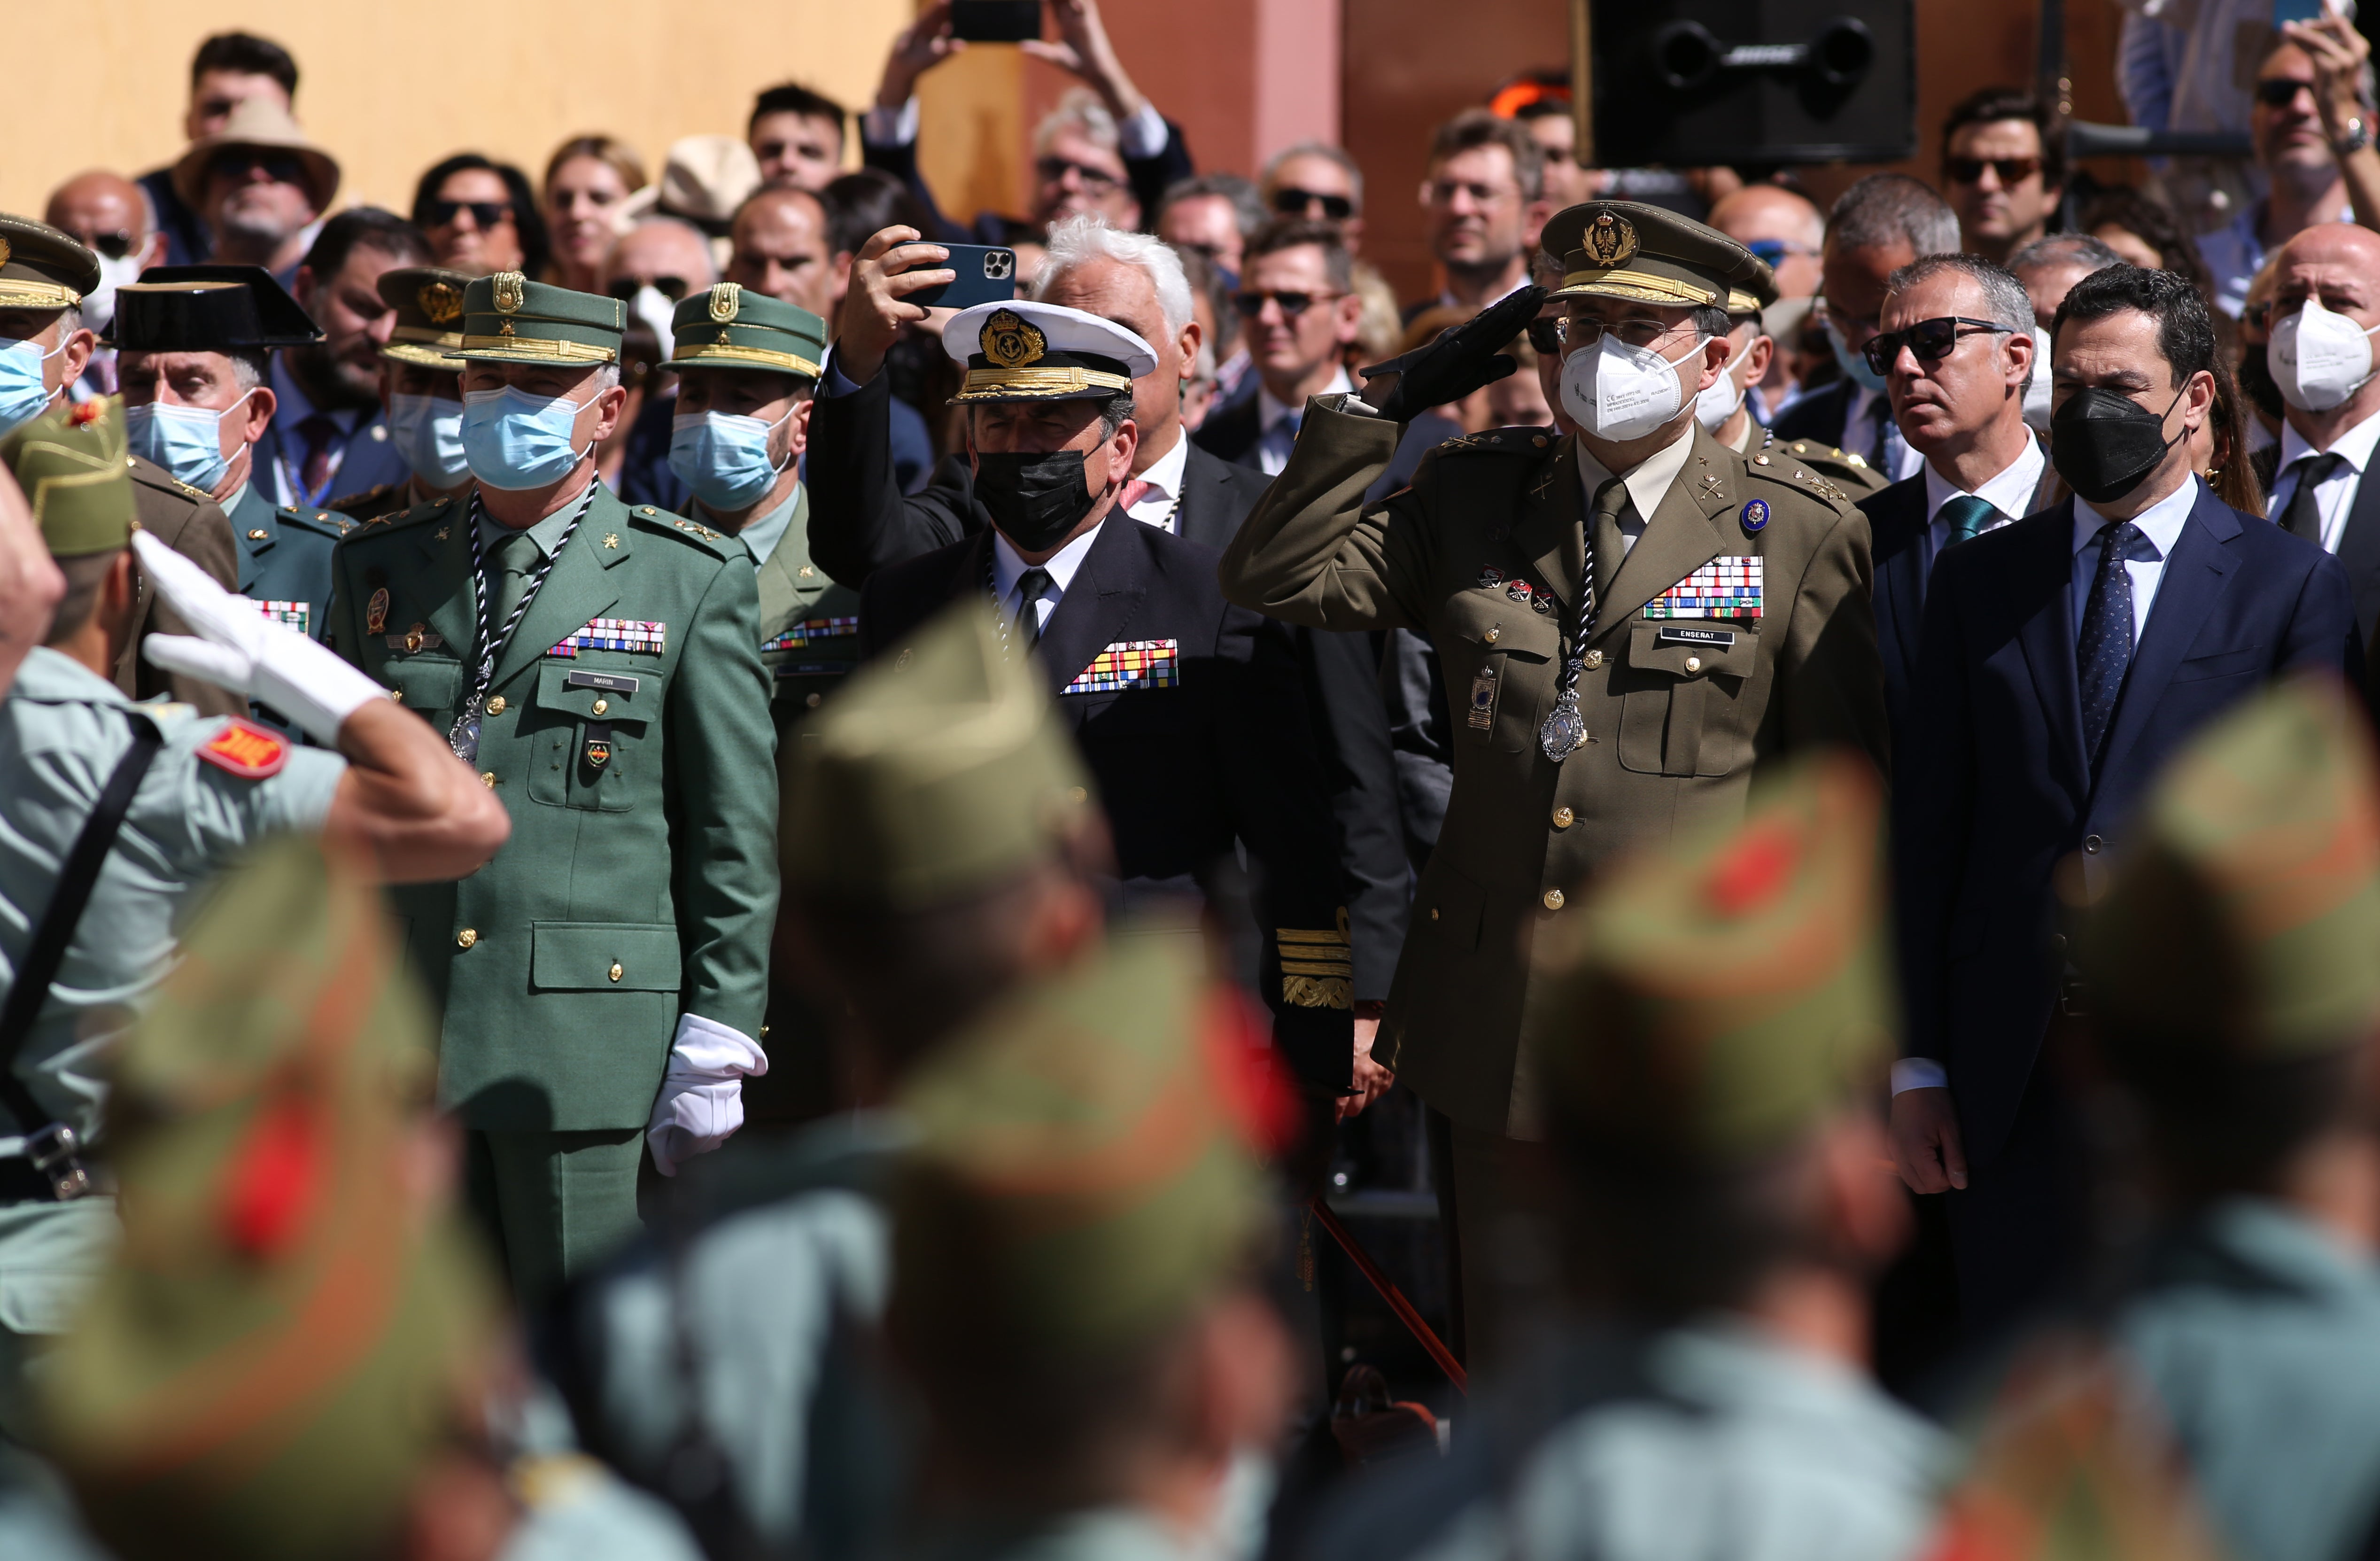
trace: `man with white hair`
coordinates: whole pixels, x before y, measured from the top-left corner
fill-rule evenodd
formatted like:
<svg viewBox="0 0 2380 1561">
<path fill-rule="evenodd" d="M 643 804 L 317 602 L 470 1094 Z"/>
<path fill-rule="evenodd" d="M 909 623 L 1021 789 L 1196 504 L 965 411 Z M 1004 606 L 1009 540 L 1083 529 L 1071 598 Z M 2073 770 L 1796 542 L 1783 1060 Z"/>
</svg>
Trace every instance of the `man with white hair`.
<svg viewBox="0 0 2380 1561">
<path fill-rule="evenodd" d="M 1070 216 L 1098 214 L 1119 229 L 1136 228 L 1158 213 L 1166 188 L 1195 171 L 1180 129 L 1159 112 L 1127 75 L 1104 30 L 1097 0 L 1049 0 L 1061 35 L 1059 42 L 1027 41 L 1022 50 L 1081 79 L 1087 85 L 1069 92 L 1038 128 L 1035 138 L 1035 206 L 1029 221 L 980 213 L 969 227 L 944 217 L 918 170 L 917 151 L 919 114 L 914 89 L 917 76 L 966 46 L 953 36 L 950 0 L 934 0 L 892 45 L 875 105 L 861 116 L 866 164 L 898 177 L 932 213 L 942 240 L 998 243 L 1038 240 L 1040 231 Z"/>
</svg>

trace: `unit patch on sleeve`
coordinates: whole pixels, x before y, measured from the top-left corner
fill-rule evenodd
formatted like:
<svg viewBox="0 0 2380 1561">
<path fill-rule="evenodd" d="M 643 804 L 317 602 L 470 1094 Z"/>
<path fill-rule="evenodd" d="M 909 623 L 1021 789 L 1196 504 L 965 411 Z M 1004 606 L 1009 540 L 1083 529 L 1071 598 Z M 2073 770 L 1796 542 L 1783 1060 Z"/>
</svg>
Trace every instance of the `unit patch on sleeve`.
<svg viewBox="0 0 2380 1561">
<path fill-rule="evenodd" d="M 559 641 L 546 653 L 551 657 L 574 658 L 582 651 L 607 651 L 662 654 L 665 648 L 666 625 L 662 622 L 596 617 L 584 628 Z"/>
<path fill-rule="evenodd" d="M 1114 642 L 1106 647 L 1073 680 L 1060 690 L 1061 695 L 1172 688 L 1178 683 L 1179 643 L 1175 639 Z"/>
<path fill-rule="evenodd" d="M 292 745 L 282 735 L 242 717 L 233 716 L 214 738 L 196 750 L 198 758 L 240 778 L 255 780 L 268 777 L 284 769 Z"/>
<path fill-rule="evenodd" d="M 1717 618 L 1758 619 L 1762 615 L 1763 558 L 1757 555 L 1723 556 L 1702 566 L 1645 604 L 1644 615 L 1647 619 Z"/>
</svg>

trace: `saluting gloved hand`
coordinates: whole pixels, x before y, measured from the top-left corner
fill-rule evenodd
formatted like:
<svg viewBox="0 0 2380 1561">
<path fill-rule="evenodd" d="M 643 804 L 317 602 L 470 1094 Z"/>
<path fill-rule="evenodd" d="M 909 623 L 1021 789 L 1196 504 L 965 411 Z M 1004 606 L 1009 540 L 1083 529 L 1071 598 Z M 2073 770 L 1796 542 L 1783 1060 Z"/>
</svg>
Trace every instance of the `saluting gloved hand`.
<svg viewBox="0 0 2380 1561">
<path fill-rule="evenodd" d="M 165 604 L 196 631 L 195 636 L 150 635 L 143 640 L 143 655 L 162 669 L 194 677 L 274 707 L 322 744 L 335 745 L 340 726 L 353 711 L 387 693 L 370 678 L 298 630 L 264 618 L 253 600 L 226 591 L 200 567 L 145 531 L 134 531 L 132 542 L 140 567 Z"/>
<path fill-rule="evenodd" d="M 1535 318 L 1548 292 L 1543 287 L 1532 284 L 1515 291 L 1472 319 L 1441 334 L 1435 341 L 1399 357 L 1358 371 L 1366 381 L 1365 399 L 1388 420 L 1404 423 L 1425 410 L 1460 399 L 1515 372 L 1518 360 L 1500 351 Z M 1375 395 L 1374 380 L 1385 381 Z"/>
</svg>

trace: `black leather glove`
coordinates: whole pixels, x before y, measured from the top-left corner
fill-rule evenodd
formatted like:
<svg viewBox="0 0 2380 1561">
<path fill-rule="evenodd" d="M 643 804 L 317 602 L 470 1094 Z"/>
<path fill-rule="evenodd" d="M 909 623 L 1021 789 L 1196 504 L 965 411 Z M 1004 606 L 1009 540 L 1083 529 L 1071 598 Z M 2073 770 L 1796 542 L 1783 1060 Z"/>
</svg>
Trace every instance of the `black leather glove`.
<svg viewBox="0 0 2380 1561">
<path fill-rule="evenodd" d="M 1548 289 L 1533 284 L 1520 288 L 1474 318 L 1446 331 L 1432 343 L 1392 360 L 1357 371 L 1366 379 L 1392 372 L 1401 376 L 1383 402 L 1372 402 L 1383 417 L 1402 423 L 1427 409 L 1462 398 L 1515 372 L 1518 360 L 1500 351 L 1536 316 Z"/>
</svg>

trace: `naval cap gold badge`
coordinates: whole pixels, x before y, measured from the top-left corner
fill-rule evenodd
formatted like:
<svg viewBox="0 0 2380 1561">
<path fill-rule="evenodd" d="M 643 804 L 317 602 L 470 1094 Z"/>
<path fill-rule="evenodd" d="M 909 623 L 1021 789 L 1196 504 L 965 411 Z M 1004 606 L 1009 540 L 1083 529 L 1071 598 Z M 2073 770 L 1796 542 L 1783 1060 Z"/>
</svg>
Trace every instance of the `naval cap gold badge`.
<svg viewBox="0 0 2380 1561">
<path fill-rule="evenodd" d="M 1040 361 L 1047 349 L 1046 335 L 1014 311 L 1002 309 L 988 318 L 980 331 L 979 343 L 986 358 L 1000 368 L 1015 369 Z"/>
</svg>

